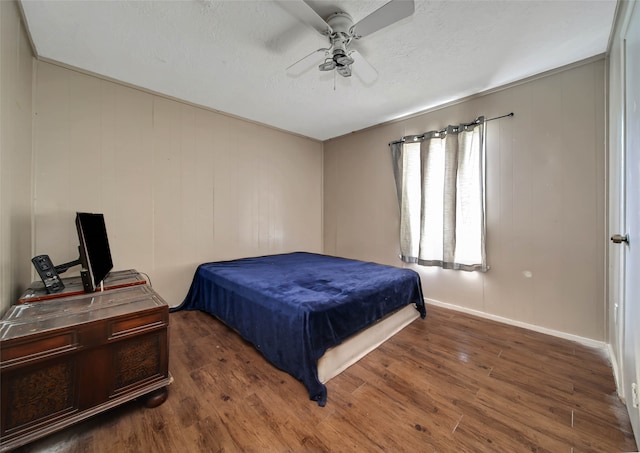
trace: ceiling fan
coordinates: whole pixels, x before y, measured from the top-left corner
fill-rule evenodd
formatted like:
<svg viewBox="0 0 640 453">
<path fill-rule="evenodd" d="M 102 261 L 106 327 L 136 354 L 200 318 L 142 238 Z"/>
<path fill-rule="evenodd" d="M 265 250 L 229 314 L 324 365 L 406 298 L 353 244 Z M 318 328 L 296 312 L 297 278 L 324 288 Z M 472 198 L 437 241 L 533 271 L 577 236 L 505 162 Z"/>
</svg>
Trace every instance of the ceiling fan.
<svg viewBox="0 0 640 453">
<path fill-rule="evenodd" d="M 377 72 L 362 56 L 357 50 L 349 47 L 354 40 L 358 40 L 413 14 L 415 9 L 414 0 L 392 0 L 387 3 L 355 24 L 350 15 L 345 12 L 339 11 L 332 13 L 324 21 L 305 0 L 297 1 L 279 1 L 282 6 L 300 20 L 313 28 L 322 35 L 328 37 L 329 47 L 317 49 L 299 60 L 287 68 L 287 72 L 293 75 L 300 75 L 308 69 L 310 64 L 314 64 L 321 61 L 317 68 L 321 71 L 335 71 L 343 77 L 350 77 L 352 73 L 352 64 L 357 75 L 367 84 L 373 82 L 377 77 Z M 321 52 L 322 60 L 318 59 Z"/>
</svg>

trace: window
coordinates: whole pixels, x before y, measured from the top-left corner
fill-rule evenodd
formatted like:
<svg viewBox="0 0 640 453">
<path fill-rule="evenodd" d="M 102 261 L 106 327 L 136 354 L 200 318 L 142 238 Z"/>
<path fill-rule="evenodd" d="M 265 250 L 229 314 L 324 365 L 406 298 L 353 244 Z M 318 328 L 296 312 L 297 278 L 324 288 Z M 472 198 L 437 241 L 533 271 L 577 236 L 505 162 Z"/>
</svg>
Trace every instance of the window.
<svg viewBox="0 0 640 453">
<path fill-rule="evenodd" d="M 406 262 L 430 266 L 471 271 L 487 271 L 485 246 L 484 143 L 484 118 L 480 117 L 472 124 L 448 127 L 444 130 L 429 132 L 421 136 L 406 137 L 404 141 L 391 143 L 391 148 L 400 209 L 400 239 L 401 259 Z"/>
</svg>

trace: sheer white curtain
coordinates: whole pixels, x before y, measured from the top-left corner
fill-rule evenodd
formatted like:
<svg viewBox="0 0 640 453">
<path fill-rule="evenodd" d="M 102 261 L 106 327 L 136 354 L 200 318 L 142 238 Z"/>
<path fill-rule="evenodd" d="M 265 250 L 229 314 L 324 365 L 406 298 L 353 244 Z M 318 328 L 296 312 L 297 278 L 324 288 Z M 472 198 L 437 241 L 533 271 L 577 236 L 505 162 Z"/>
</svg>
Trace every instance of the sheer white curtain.
<svg viewBox="0 0 640 453">
<path fill-rule="evenodd" d="M 409 137 L 402 142 L 390 143 L 400 210 L 400 247 L 402 260 L 423 265 L 471 271 L 484 271 L 488 269 L 485 249 L 484 118 L 480 117 L 471 125 L 449 126 L 446 130 L 429 132 L 421 136 Z"/>
</svg>

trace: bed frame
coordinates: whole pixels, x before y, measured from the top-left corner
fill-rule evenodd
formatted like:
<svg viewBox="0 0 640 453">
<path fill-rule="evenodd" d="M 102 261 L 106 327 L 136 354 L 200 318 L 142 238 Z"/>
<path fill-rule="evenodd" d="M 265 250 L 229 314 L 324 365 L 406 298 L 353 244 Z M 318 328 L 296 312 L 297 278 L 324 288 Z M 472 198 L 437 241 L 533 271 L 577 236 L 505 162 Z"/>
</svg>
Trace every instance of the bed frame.
<svg viewBox="0 0 640 453">
<path fill-rule="evenodd" d="M 392 314 L 388 315 L 377 323 L 345 340 L 342 344 L 328 349 L 318 362 L 318 377 L 321 383 L 325 383 L 342 372 L 368 354 L 411 323 L 421 315 L 412 305 L 408 305 Z"/>
</svg>

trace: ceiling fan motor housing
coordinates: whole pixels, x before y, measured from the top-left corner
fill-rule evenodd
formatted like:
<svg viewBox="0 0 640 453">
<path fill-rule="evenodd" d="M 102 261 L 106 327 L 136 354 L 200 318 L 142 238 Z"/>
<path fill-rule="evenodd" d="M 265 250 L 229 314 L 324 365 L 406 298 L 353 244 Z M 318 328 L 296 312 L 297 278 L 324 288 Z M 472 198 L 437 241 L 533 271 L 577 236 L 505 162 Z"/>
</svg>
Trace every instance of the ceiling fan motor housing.
<svg viewBox="0 0 640 453">
<path fill-rule="evenodd" d="M 350 15 L 344 12 L 335 12 L 328 17 L 326 21 L 333 31 L 333 33 L 342 33 L 347 36 L 350 36 L 350 30 L 353 25 L 353 21 Z"/>
</svg>

